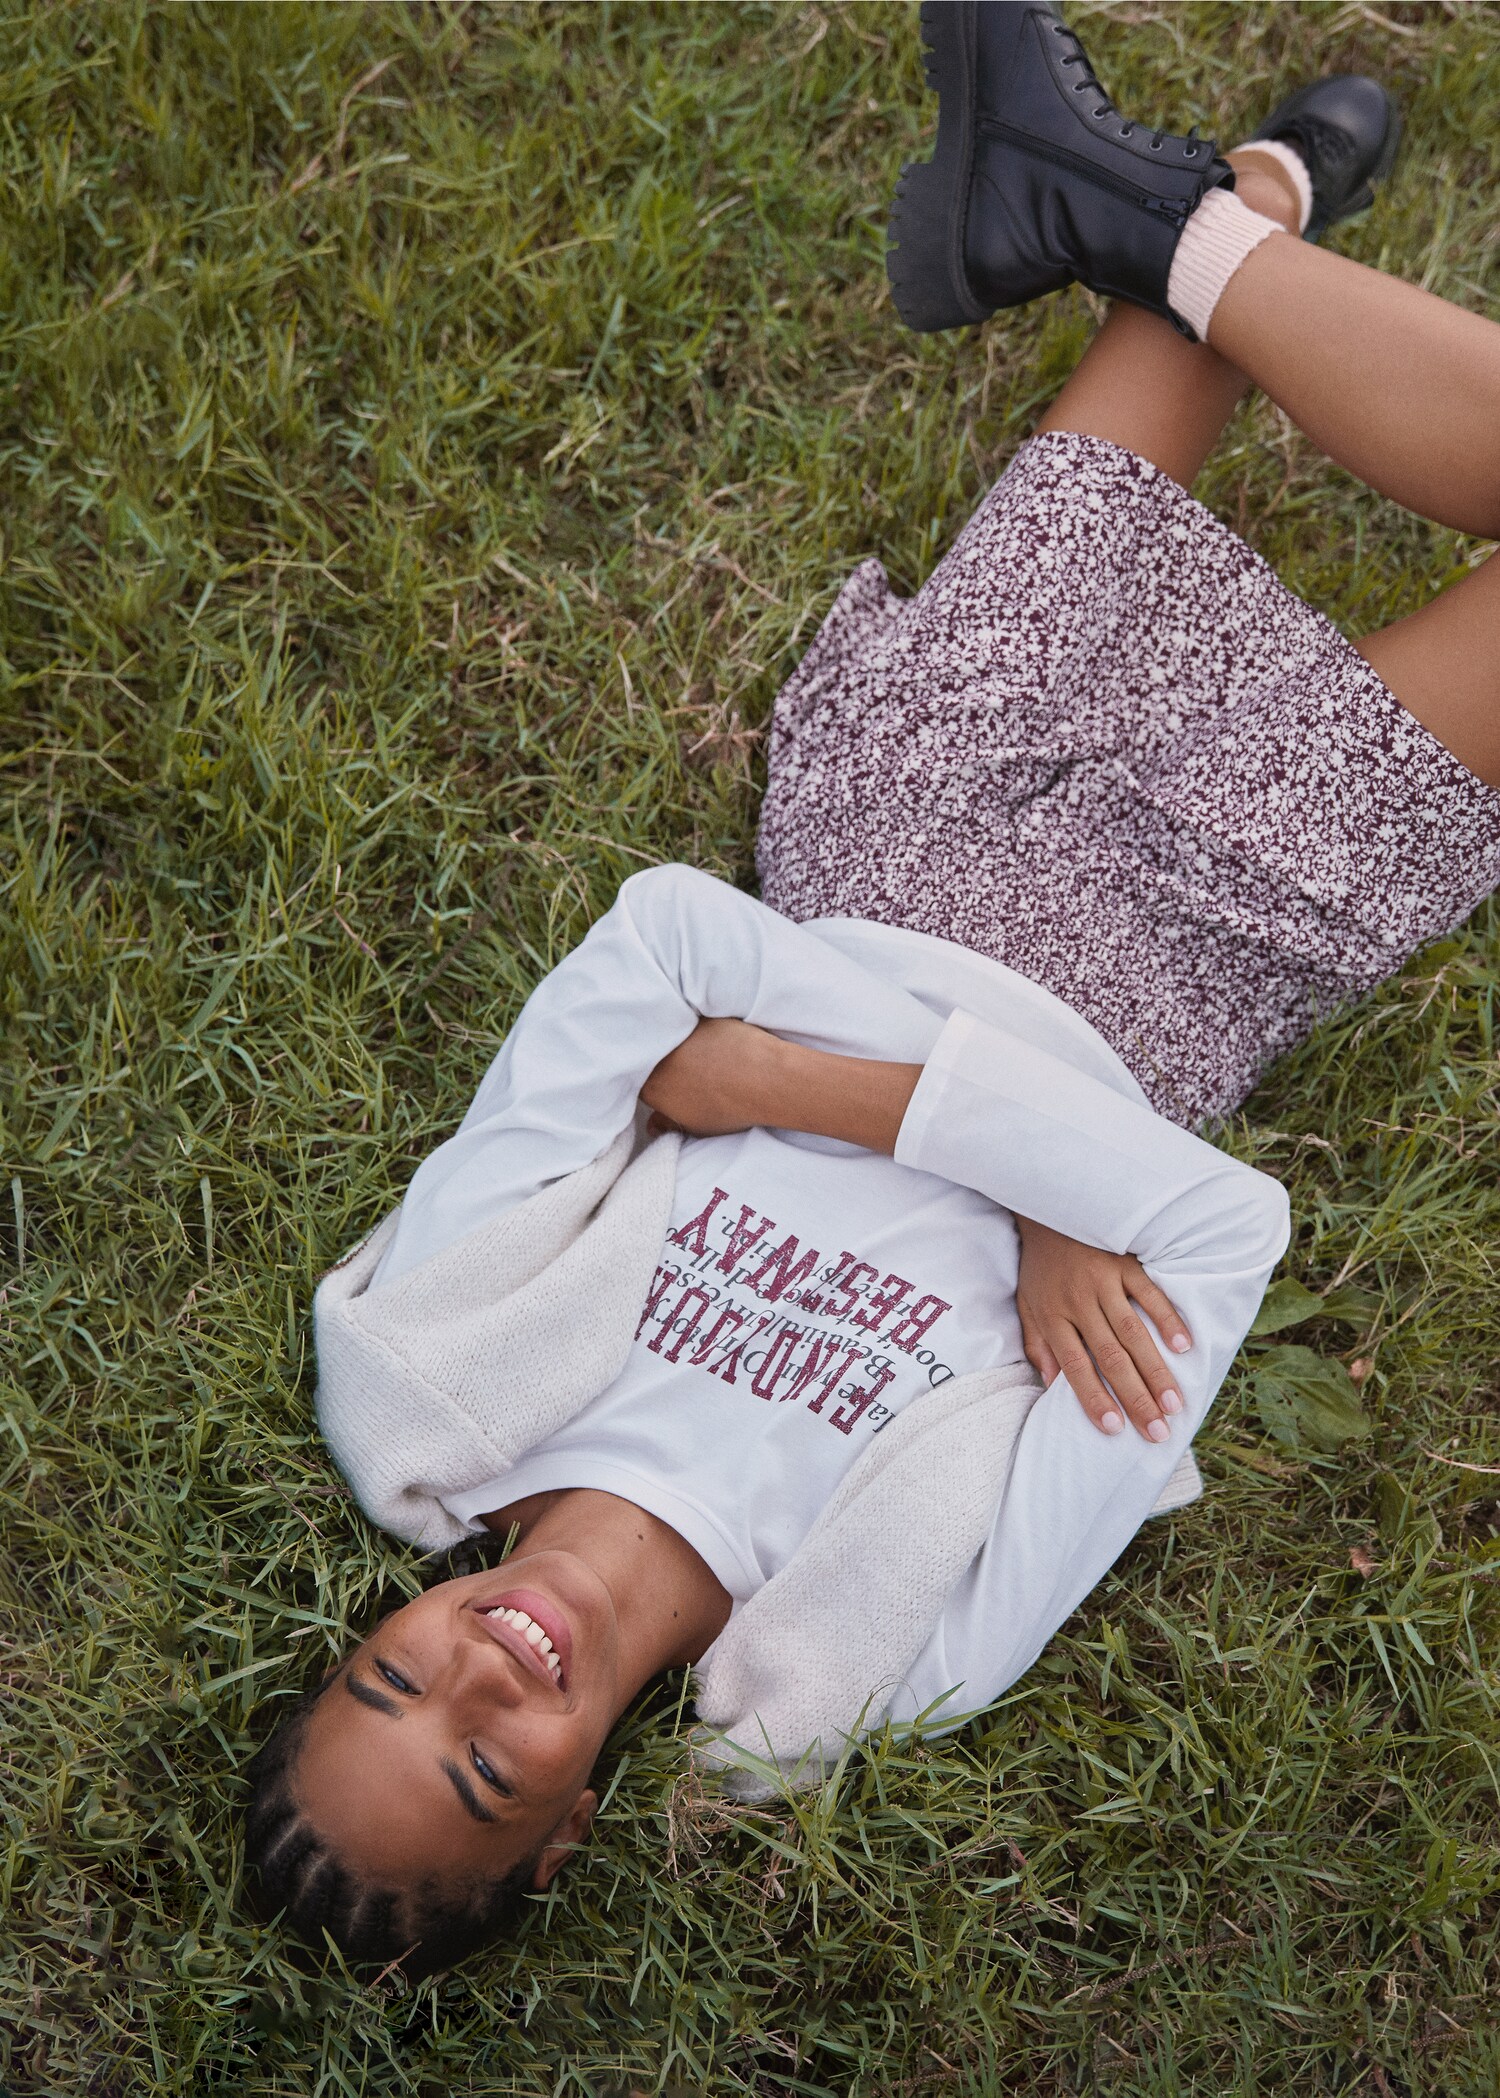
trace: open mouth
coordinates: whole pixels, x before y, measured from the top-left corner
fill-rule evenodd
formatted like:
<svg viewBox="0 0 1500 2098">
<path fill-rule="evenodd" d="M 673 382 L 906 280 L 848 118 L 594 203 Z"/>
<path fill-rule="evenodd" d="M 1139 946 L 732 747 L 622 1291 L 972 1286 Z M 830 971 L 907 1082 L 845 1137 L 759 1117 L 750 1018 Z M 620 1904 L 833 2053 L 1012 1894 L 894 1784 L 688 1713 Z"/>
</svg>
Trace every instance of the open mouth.
<svg viewBox="0 0 1500 2098">
<path fill-rule="evenodd" d="M 530 1590 L 515 1590 L 471 1606 L 480 1614 L 492 1635 L 540 1675 L 560 1689 L 566 1689 L 571 1658 L 571 1636 L 565 1617 L 554 1603 Z"/>
</svg>

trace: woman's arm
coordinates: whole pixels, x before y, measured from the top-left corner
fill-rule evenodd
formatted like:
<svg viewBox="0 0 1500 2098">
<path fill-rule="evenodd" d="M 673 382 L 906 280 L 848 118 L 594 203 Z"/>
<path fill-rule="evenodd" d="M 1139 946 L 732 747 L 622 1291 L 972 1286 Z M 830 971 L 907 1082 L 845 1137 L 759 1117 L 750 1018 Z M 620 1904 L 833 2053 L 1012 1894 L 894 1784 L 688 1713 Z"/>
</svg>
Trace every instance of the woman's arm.
<svg viewBox="0 0 1500 2098">
<path fill-rule="evenodd" d="M 641 1099 L 667 1124 L 693 1136 L 734 1133 L 752 1127 L 780 1128 L 829 1137 L 887 1155 L 893 1154 L 905 1112 L 925 1066 L 811 1050 L 739 1018 L 706 1019 L 654 1068 L 641 1091 Z"/>
<path fill-rule="evenodd" d="M 1177 1373 L 1164 1362 L 1148 1319 L 1175 1354 L 1189 1350 L 1192 1336 L 1171 1300 L 1130 1253 L 1103 1252 L 1016 1213 L 1022 1255 L 1018 1301 L 1028 1358 L 1048 1383 L 1063 1375 L 1093 1424 L 1106 1434 L 1119 1433 L 1128 1418 L 1148 1439 L 1165 1440 L 1167 1420 L 1183 1409 Z M 694 1135 L 725 1133 L 758 1124 L 834 1137 L 885 1154 L 893 1153 L 924 1066 L 811 1052 L 737 1020 L 705 1021 L 654 1070 L 641 1096 L 661 1119 Z"/>
<path fill-rule="evenodd" d="M 888 1709 L 899 1722 L 941 1703 L 942 1723 L 983 1708 L 1023 1674 L 1052 1635 L 1102 1577 L 1150 1513 L 1233 1361 L 1287 1239 L 1287 1203 L 1278 1184 L 1045 1053 L 960 1013 L 953 1016 L 923 1067 L 821 1056 L 754 1039 L 755 1029 L 702 1028 L 649 1080 L 647 1101 L 682 1127 L 730 1129 L 758 1122 L 844 1137 L 981 1191 L 1052 1236 L 1075 1241 L 1074 1256 L 1138 1262 L 1146 1286 L 1167 1291 L 1192 1322 L 1193 1346 L 1175 1365 L 1183 1406 L 1162 1437 L 1132 1436 L 1111 1442 L 1094 1432 L 1074 1399 L 1072 1376 L 1056 1375 L 1029 1412 L 989 1538 L 945 1606 L 939 1625 Z"/>
<path fill-rule="evenodd" d="M 652 1071 L 641 1096 L 660 1116 L 693 1135 L 724 1133 L 760 1124 L 839 1138 L 982 1192 L 1014 1214 L 1034 1219 L 1057 1234 L 1179 1274 L 1209 1271 L 1275 1239 L 1278 1258 L 1287 1236 L 1287 1201 L 1279 1183 L 1016 1036 L 955 1010 L 923 1064 L 816 1052 L 730 1020 L 700 1027 Z"/>
<path fill-rule="evenodd" d="M 681 866 L 663 866 L 630 878 L 614 905 L 534 991 L 485 1077 L 457 1133 L 425 1160 L 411 1183 L 374 1286 L 378 1287 L 594 1158 L 632 1122 L 642 1086 L 655 1066 L 706 1016 L 740 1015 L 803 1046 L 841 1052 L 854 1048 L 924 1059 L 941 1026 L 922 1004 L 760 903 L 712 877 Z"/>
</svg>

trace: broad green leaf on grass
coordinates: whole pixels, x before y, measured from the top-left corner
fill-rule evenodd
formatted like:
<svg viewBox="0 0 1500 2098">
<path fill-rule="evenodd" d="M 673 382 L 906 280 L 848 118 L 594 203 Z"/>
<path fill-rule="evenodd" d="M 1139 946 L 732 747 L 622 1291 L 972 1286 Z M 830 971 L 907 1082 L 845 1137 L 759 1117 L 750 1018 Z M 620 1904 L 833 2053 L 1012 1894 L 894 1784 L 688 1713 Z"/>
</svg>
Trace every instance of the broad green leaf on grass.
<svg viewBox="0 0 1500 2098">
<path fill-rule="evenodd" d="M 1289 1449 L 1305 1443 L 1327 1452 L 1368 1434 L 1371 1423 L 1359 1403 L 1357 1390 L 1343 1366 L 1301 1346 L 1291 1345 L 1270 1349 L 1257 1359 L 1252 1385 L 1256 1408 L 1269 1433 Z"/>
<path fill-rule="evenodd" d="M 1250 1329 L 1251 1335 L 1257 1337 L 1272 1334 L 1320 1314 L 1323 1308 L 1322 1299 L 1293 1277 L 1283 1277 L 1272 1284 L 1267 1291 Z"/>
<path fill-rule="evenodd" d="M 1380 1307 L 1380 1299 L 1372 1294 L 1345 1286 L 1320 1297 L 1293 1277 L 1283 1277 L 1269 1288 L 1250 1330 L 1252 1337 L 1265 1337 L 1318 1316 L 1347 1320 L 1356 1323 L 1367 1323 Z"/>
</svg>

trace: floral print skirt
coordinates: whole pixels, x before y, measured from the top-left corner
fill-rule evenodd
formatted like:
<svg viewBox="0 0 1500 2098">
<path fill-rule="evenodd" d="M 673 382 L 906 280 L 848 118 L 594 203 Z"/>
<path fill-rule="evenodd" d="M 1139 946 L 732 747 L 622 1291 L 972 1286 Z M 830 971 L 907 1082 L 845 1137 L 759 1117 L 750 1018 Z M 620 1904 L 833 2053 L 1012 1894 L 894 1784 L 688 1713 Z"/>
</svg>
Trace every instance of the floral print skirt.
<svg viewBox="0 0 1500 2098">
<path fill-rule="evenodd" d="M 1246 544 L 1157 467 L 1106 440 L 1049 432 L 1027 443 L 918 595 L 898 600 L 874 559 L 855 571 L 776 705 L 758 854 L 764 900 L 796 920 L 839 915 L 916 928 L 997 959 L 1063 997 L 1113 1045 L 1161 1112 L 1187 1125 L 1227 1114 L 1322 1014 L 1363 994 L 1500 885 L 1500 793 L 1478 780 L 1406 711 L 1330 621 L 1294 596 Z"/>
</svg>

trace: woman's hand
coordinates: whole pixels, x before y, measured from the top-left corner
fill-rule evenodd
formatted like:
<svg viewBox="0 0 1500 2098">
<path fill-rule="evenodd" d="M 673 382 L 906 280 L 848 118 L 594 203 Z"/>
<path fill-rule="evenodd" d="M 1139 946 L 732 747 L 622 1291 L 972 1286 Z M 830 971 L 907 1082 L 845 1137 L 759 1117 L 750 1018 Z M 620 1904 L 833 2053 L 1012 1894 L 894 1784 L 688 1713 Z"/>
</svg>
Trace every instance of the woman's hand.
<svg viewBox="0 0 1500 2098">
<path fill-rule="evenodd" d="M 1193 1342 L 1175 1308 L 1135 1259 L 1091 1248 L 1026 1218 L 1016 1217 L 1021 1243 L 1018 1303 L 1027 1358 L 1048 1383 L 1064 1375 L 1093 1423 L 1107 1434 L 1121 1433 L 1127 1417 L 1149 1440 L 1164 1441 L 1169 1433 L 1165 1417 L 1181 1411 L 1183 1401 L 1137 1308 L 1148 1314 L 1173 1352 L 1186 1352 Z"/>
</svg>

